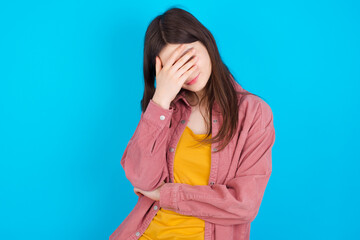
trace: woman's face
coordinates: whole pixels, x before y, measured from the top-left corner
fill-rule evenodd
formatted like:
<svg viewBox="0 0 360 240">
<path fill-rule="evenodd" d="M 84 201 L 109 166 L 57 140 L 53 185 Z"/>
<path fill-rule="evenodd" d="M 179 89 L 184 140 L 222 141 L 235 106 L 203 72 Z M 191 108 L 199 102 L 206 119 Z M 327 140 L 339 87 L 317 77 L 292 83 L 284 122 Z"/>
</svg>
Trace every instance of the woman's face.
<svg viewBox="0 0 360 240">
<path fill-rule="evenodd" d="M 186 43 L 184 49 L 179 58 L 185 54 L 192 46 L 195 50 L 195 55 L 198 56 L 197 64 L 198 66 L 198 72 L 194 71 L 188 79 L 184 83 L 182 87 L 183 88 L 197 93 L 198 96 L 201 97 L 203 92 L 202 91 L 207 83 L 210 77 L 212 69 L 211 61 L 210 57 L 206 48 L 200 41 L 198 41 L 191 43 Z M 163 65 L 166 63 L 175 50 L 180 44 L 168 44 L 160 51 L 159 56 Z M 199 72 L 199 76 L 195 82 L 189 85 L 188 83 L 196 77 Z"/>
</svg>

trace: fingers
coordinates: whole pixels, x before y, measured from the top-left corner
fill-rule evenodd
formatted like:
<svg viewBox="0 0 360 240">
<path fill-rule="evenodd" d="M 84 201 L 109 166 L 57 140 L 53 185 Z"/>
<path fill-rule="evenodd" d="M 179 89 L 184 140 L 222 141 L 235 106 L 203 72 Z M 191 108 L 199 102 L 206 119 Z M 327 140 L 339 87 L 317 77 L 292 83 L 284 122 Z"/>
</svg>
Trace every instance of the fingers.
<svg viewBox="0 0 360 240">
<path fill-rule="evenodd" d="M 193 49 L 190 50 L 177 61 L 172 67 L 175 71 L 179 71 L 177 70 L 180 69 L 189 59 L 191 57 L 195 54 L 195 49 L 191 48 Z M 194 59 L 193 57 L 189 62 Z"/>
<path fill-rule="evenodd" d="M 197 62 L 198 58 L 198 56 L 197 56 L 193 58 L 179 69 L 176 74 L 178 75 L 176 76 L 180 76 L 183 75 L 187 70 L 188 72 L 189 68 L 193 66 L 194 65 L 194 69 L 193 67 L 190 74 L 197 69 L 197 66 L 195 64 Z"/>
<path fill-rule="evenodd" d="M 177 47 L 173 54 L 171 55 L 169 59 L 165 64 L 163 67 L 163 69 L 169 69 L 172 65 L 173 67 L 173 65 L 175 61 L 178 57 L 184 48 L 185 46 L 186 45 L 182 44 L 178 47 Z"/>
<path fill-rule="evenodd" d="M 134 188 L 134 191 L 136 195 L 140 196 L 143 195 Z"/>
<path fill-rule="evenodd" d="M 196 65 L 192 65 L 192 67 L 182 75 L 181 76 L 179 79 L 181 86 L 194 72 L 198 72 L 198 67 Z"/>
</svg>

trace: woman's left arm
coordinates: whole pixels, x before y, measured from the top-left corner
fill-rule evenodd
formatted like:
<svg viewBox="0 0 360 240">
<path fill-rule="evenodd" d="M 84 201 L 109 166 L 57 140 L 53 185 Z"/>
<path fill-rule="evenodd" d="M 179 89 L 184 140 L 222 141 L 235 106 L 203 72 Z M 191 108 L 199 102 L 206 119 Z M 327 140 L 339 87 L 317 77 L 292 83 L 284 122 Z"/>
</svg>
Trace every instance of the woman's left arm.
<svg viewBox="0 0 360 240">
<path fill-rule="evenodd" d="M 271 153 L 275 138 L 275 132 L 273 124 L 272 112 L 267 104 L 263 104 L 260 108 L 262 111 L 260 120 L 256 121 L 250 131 L 245 143 L 239 160 L 240 164 L 236 172 L 236 176 L 225 184 L 215 184 L 211 186 L 205 185 L 191 185 L 179 183 L 166 183 L 160 189 L 160 197 L 159 204 L 162 208 L 175 211 L 181 214 L 195 216 L 202 219 L 216 224 L 227 225 L 239 224 L 252 222 L 255 218 L 258 212 L 263 196 L 266 187 L 272 171 Z"/>
</svg>

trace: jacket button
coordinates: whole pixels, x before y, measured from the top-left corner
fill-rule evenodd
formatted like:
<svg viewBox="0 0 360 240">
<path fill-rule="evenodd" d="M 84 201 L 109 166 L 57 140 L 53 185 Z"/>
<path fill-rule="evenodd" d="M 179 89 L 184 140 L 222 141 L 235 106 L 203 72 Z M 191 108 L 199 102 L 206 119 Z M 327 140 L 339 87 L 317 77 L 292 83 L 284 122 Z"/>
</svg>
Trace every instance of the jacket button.
<svg viewBox="0 0 360 240">
<path fill-rule="evenodd" d="M 210 185 L 214 185 L 215 183 L 214 182 L 210 182 Z"/>
<path fill-rule="evenodd" d="M 213 148 L 213 152 L 217 151 L 217 148 Z"/>
<path fill-rule="evenodd" d="M 169 151 L 172 152 L 174 152 L 174 148 L 170 147 Z"/>
<path fill-rule="evenodd" d="M 165 118 L 164 114 L 163 116 L 162 114 L 160 117 L 161 120 L 164 120 Z"/>
<path fill-rule="evenodd" d="M 136 236 L 140 236 L 140 232 L 136 232 Z"/>
<path fill-rule="evenodd" d="M 181 120 L 181 122 L 183 125 L 186 121 L 185 120 Z"/>
<path fill-rule="evenodd" d="M 214 119 L 213 122 L 217 122 L 217 119 Z"/>
<path fill-rule="evenodd" d="M 158 206 L 154 206 L 154 210 L 157 210 L 158 208 Z"/>
</svg>

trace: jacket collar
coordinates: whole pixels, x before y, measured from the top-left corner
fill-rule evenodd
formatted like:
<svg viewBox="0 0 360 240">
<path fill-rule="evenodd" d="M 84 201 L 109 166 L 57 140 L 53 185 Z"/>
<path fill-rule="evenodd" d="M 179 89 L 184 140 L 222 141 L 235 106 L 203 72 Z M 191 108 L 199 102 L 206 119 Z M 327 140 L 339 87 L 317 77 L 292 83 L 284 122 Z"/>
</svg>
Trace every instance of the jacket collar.
<svg viewBox="0 0 360 240">
<path fill-rule="evenodd" d="M 187 100 L 186 101 L 185 95 L 186 97 L 186 92 L 183 90 L 181 90 L 178 95 L 177 95 L 173 101 L 175 103 L 177 103 L 180 99 L 189 107 L 191 107 Z"/>
</svg>

